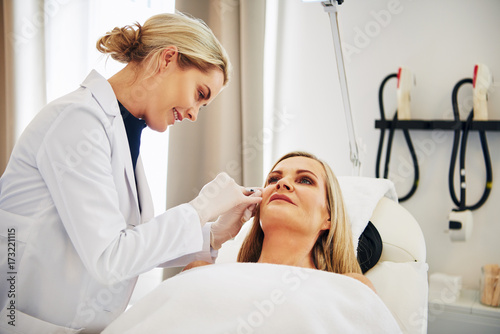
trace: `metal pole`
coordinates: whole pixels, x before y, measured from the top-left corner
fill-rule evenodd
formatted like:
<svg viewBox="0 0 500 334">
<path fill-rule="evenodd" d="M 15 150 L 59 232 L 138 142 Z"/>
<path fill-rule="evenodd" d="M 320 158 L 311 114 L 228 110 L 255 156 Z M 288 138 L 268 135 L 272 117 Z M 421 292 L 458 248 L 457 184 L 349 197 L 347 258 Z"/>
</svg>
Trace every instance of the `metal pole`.
<svg viewBox="0 0 500 334">
<path fill-rule="evenodd" d="M 347 126 L 350 150 L 350 159 L 353 165 L 353 175 L 360 176 L 360 167 L 361 163 L 359 156 L 354 127 L 350 103 L 346 76 L 342 50 L 339 31 L 337 13 L 337 0 L 332 0 L 323 2 L 324 9 L 329 15 L 330 19 L 337 65 L 344 109 Z M 339 2 L 341 5 L 342 1 Z"/>
</svg>

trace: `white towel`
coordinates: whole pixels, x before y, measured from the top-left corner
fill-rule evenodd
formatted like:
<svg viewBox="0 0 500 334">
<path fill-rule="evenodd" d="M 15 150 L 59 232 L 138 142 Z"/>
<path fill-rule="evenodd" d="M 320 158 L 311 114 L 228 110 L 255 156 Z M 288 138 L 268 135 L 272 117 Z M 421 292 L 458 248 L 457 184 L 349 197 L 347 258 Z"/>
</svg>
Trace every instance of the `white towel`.
<svg viewBox="0 0 500 334">
<path fill-rule="evenodd" d="M 359 281 L 343 275 L 317 270 L 279 265 L 252 263 L 235 263 L 229 264 L 210 265 L 189 270 L 165 281 L 114 321 L 102 334 L 202 333 L 207 334 L 243 333 L 264 334 L 285 333 L 289 334 L 318 333 L 375 333 L 386 334 L 401 333 L 400 329 L 391 313 L 376 293 Z"/>
<path fill-rule="evenodd" d="M 393 182 L 387 179 L 364 177 L 341 176 L 336 178 L 338 179 L 342 192 L 346 209 L 352 226 L 353 242 L 356 250 L 359 237 L 366 227 L 371 217 L 376 206 L 381 198 L 385 196 L 397 202 L 397 194 Z"/>
</svg>

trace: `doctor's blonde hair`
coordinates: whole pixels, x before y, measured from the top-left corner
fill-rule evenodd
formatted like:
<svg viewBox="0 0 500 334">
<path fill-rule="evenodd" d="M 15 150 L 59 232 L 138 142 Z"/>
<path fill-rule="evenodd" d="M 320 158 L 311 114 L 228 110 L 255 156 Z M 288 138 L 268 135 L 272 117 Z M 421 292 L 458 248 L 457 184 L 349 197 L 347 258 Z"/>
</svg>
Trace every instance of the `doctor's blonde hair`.
<svg viewBox="0 0 500 334">
<path fill-rule="evenodd" d="M 161 63 L 163 50 L 167 47 L 174 46 L 178 48 L 178 63 L 181 69 L 194 67 L 204 72 L 217 68 L 223 72 L 224 78 L 224 86 L 229 82 L 231 67 L 228 55 L 209 27 L 201 20 L 180 13 L 172 14 L 166 13 L 153 16 L 142 25 L 138 23 L 120 28 L 116 27 L 98 40 L 95 46 L 99 52 L 110 55 L 114 60 L 123 63 L 135 62 L 139 64 L 146 64 L 148 69 L 154 74 L 158 71 Z"/>
<path fill-rule="evenodd" d="M 341 274 L 348 273 L 361 273 L 361 269 L 357 260 L 356 253 L 352 240 L 352 235 L 351 228 L 344 204 L 342 195 L 338 181 L 328 164 L 311 154 L 306 152 L 297 151 L 286 154 L 277 161 L 271 169 L 272 172 L 277 164 L 286 159 L 294 157 L 306 157 L 317 161 L 323 166 L 326 177 L 327 208 L 331 218 L 330 229 L 322 232 L 316 241 L 311 252 L 313 261 L 317 269 Z M 253 220 L 253 225 L 249 233 L 243 243 L 237 258 L 237 262 L 258 262 L 262 249 L 264 234 L 260 224 L 260 210 L 257 211 Z M 267 181 L 264 186 L 268 186 Z"/>
</svg>

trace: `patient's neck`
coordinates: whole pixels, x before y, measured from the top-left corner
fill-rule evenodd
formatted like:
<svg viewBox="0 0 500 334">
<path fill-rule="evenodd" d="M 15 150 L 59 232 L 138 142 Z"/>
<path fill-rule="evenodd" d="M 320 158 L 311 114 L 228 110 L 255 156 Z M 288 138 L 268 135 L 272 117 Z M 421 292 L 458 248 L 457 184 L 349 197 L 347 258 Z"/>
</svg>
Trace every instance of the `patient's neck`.
<svg viewBox="0 0 500 334">
<path fill-rule="evenodd" d="M 293 233 L 281 231 L 267 232 L 264 239 L 261 254 L 258 263 L 267 263 L 287 265 L 308 268 L 316 269 L 313 261 L 311 252 L 314 242 L 311 244 L 311 240 L 304 240 L 304 238 L 299 237 Z"/>
</svg>

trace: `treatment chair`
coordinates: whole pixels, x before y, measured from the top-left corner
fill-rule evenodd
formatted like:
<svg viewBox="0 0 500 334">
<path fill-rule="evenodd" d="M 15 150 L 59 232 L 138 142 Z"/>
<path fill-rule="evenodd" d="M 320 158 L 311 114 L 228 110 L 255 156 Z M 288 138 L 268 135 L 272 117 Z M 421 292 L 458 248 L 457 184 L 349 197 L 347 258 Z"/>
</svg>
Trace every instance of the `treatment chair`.
<svg viewBox="0 0 500 334">
<path fill-rule="evenodd" d="M 384 179 L 357 177 L 338 177 L 353 230 L 353 237 L 357 240 L 369 220 L 376 228 L 381 237 L 383 248 L 379 261 L 369 270 L 365 274 L 373 283 L 378 294 L 395 317 L 403 333 L 422 334 L 427 333 L 428 289 L 426 250 L 424 236 L 417 221 L 404 207 L 397 203 L 396 194 L 392 182 Z M 242 243 L 252 224 L 251 221 L 245 224 L 239 234 L 232 240 L 226 242 L 220 250 L 216 263 L 223 263 L 236 262 L 237 255 Z"/>
</svg>

